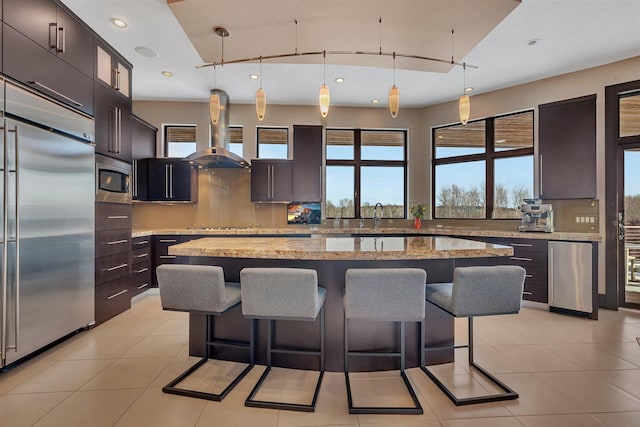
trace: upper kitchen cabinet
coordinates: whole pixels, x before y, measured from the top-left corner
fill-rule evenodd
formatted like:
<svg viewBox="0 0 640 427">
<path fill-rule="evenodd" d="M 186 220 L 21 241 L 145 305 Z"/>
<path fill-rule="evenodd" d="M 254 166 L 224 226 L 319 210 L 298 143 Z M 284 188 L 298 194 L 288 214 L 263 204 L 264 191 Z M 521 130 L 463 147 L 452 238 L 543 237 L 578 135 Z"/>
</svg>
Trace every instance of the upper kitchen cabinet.
<svg viewBox="0 0 640 427">
<path fill-rule="evenodd" d="M 251 163 L 251 202 L 268 202 L 272 203 L 281 202 L 292 202 L 292 177 L 293 161 L 284 159 L 253 159 Z"/>
<path fill-rule="evenodd" d="M 96 39 L 95 48 L 95 56 L 96 60 L 95 67 L 95 79 L 102 84 L 116 91 L 125 97 L 130 99 L 131 93 L 131 74 L 132 66 L 113 50 Z"/>
<path fill-rule="evenodd" d="M 147 163 L 138 161 L 142 159 L 153 158 L 156 154 L 156 141 L 157 129 L 153 126 L 137 116 L 132 116 L 131 127 L 132 149 L 132 170 L 133 174 L 132 181 L 132 198 L 135 200 L 148 200 L 148 176 Z"/>
<path fill-rule="evenodd" d="M 137 161 L 140 171 L 146 171 L 147 193 L 147 201 L 186 202 L 197 202 L 198 198 L 198 176 L 197 169 L 193 167 L 190 163 L 184 160 L 175 158 L 150 158 Z M 138 183 L 141 183 L 140 179 L 144 177 L 141 172 L 138 176 Z"/>
<path fill-rule="evenodd" d="M 44 49 L 55 55 L 87 76 L 93 77 L 93 35 L 82 23 L 65 8 L 49 0 L 4 0 L 4 9 L 3 18 L 4 22 L 12 27 Z M 38 63 L 32 59 L 31 65 Z"/>
<path fill-rule="evenodd" d="M 120 159 L 131 163 L 132 155 L 131 139 L 132 135 L 131 124 L 131 102 L 127 99 L 117 95 L 112 91 L 96 83 L 94 86 L 95 108 L 95 140 L 97 153 Z"/>
<path fill-rule="evenodd" d="M 3 73 L 28 86 L 61 102 L 93 116 L 94 101 L 93 96 L 93 80 L 15 29 L 3 23 L 3 52 Z M 5 16 L 10 11 L 5 0 Z"/>
<path fill-rule="evenodd" d="M 596 198 L 596 94 L 582 97 L 546 104 L 539 106 L 539 197 L 546 200 L 563 199 Z"/>
<path fill-rule="evenodd" d="M 293 125 L 293 139 L 292 200 L 303 202 L 320 202 L 322 199 L 322 126 L 305 126 Z"/>
</svg>

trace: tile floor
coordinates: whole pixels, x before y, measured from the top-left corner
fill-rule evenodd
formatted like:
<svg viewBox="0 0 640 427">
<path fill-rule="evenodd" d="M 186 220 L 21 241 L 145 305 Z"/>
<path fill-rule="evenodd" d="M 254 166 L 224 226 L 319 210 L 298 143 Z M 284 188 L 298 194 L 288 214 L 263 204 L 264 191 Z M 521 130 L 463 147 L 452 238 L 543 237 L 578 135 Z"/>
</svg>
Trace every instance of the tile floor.
<svg viewBox="0 0 640 427">
<path fill-rule="evenodd" d="M 425 410 L 422 416 L 352 415 L 347 414 L 344 378 L 340 373 L 326 373 L 315 414 L 243 407 L 243 401 L 262 372 L 262 367 L 255 368 L 222 403 L 164 394 L 160 388 L 196 360 L 187 355 L 187 314 L 161 311 L 158 295 L 148 294 L 138 299 L 130 310 L 90 331 L 82 333 L 9 372 L 0 375 L 0 423 L 2 427 L 25 426 L 267 426 L 385 426 L 467 427 L 640 426 L 640 347 L 636 341 L 640 334 L 640 311 L 600 311 L 600 320 L 594 321 L 550 313 L 536 308 L 525 308 L 517 315 L 476 319 L 477 361 L 520 393 L 519 400 L 456 408 L 417 368 L 407 371 Z M 386 395 L 397 404 L 403 405 L 403 390 L 397 383 L 399 376 L 379 373 L 353 375 L 352 381 L 362 405 Z M 270 384 L 265 384 L 267 394 L 301 398 L 300 390 L 316 379 L 276 371 Z M 439 374 L 454 384 L 461 393 L 482 388 L 482 383 L 470 378 L 463 364 L 438 367 Z M 212 362 L 206 368 L 213 376 L 218 371 L 231 372 L 238 367 Z M 465 342 L 465 321 L 456 324 L 457 340 Z M 465 361 L 464 350 L 459 350 L 459 360 Z"/>
</svg>

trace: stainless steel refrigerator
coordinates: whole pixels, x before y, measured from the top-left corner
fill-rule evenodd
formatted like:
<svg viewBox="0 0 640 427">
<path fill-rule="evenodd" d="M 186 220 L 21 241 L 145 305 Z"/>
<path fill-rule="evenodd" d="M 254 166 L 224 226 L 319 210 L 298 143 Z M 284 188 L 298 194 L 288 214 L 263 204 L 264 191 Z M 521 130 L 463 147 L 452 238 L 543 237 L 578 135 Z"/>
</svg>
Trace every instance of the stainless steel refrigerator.
<svg viewBox="0 0 640 427">
<path fill-rule="evenodd" d="M 549 294 L 549 305 L 551 310 L 556 308 L 589 314 L 593 313 L 592 248 L 592 243 L 549 241 L 548 246 L 548 272 Z"/>
<path fill-rule="evenodd" d="M 94 131 L 93 119 L 39 96 L 23 87 L 0 79 L 1 102 L 3 117 L 0 153 L 0 185 L 1 271 L 2 281 L 0 291 L 0 369 L 65 336 L 94 322 L 94 218 L 95 174 L 93 137 Z"/>
</svg>

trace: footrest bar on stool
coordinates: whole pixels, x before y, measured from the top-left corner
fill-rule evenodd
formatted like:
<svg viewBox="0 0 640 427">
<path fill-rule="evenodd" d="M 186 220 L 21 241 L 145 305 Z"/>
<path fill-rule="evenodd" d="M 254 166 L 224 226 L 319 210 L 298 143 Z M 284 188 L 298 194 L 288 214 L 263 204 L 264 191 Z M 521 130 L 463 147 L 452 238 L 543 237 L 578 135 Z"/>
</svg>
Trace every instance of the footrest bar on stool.
<svg viewBox="0 0 640 427">
<path fill-rule="evenodd" d="M 474 363 L 468 365 L 474 368 L 489 380 L 504 391 L 506 393 L 470 397 L 464 398 L 459 398 L 427 368 L 425 366 L 421 366 L 421 370 L 425 373 L 456 406 L 461 406 L 471 404 L 493 402 L 518 399 L 519 394 L 481 367 Z"/>
<path fill-rule="evenodd" d="M 405 415 L 418 415 L 423 414 L 423 409 L 404 371 L 401 371 L 400 374 L 414 404 L 414 407 L 378 407 L 354 406 L 353 403 L 349 376 L 349 372 L 345 372 L 348 405 L 350 414 L 382 414 Z"/>
<path fill-rule="evenodd" d="M 255 365 L 250 364 L 228 384 L 222 392 L 218 394 L 176 387 L 177 384 L 184 380 L 209 360 L 216 360 L 214 359 L 202 358 L 201 360 L 189 368 L 168 384 L 161 389 L 165 393 L 216 401 L 222 401 L 228 394 L 248 373 Z"/>
<path fill-rule="evenodd" d="M 253 399 L 266 379 L 271 369 L 268 365 L 257 383 L 246 400 L 245 401 L 245 406 L 272 409 L 280 409 L 304 412 L 314 412 L 324 374 L 324 370 L 319 371 L 319 376 L 316 385 L 311 403 L 307 405 L 283 402 L 255 400 Z"/>
</svg>

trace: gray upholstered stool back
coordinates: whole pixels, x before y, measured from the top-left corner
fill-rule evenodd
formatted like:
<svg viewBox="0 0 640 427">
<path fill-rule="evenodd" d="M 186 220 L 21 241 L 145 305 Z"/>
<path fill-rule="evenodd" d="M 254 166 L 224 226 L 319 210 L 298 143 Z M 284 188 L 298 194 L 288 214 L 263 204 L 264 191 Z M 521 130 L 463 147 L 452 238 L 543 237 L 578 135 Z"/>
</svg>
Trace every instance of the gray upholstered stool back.
<svg viewBox="0 0 640 427">
<path fill-rule="evenodd" d="M 289 268 L 244 268 L 240 273 L 241 280 L 242 310 L 244 316 L 258 318 L 281 318 L 308 319 L 312 320 L 316 318 L 326 298 L 326 289 L 318 287 L 316 271 L 311 269 Z"/>
<path fill-rule="evenodd" d="M 427 299 L 458 317 L 510 314 L 516 313 L 520 311 L 525 274 L 523 267 L 503 265 L 499 266 L 459 267 L 454 270 L 453 284 L 430 284 L 427 288 Z"/>
<path fill-rule="evenodd" d="M 220 313 L 239 303 L 241 298 L 240 287 L 239 283 L 225 283 L 223 269 L 216 266 L 184 265 L 169 265 L 160 266 L 156 269 L 162 308 L 168 310 L 199 312 L 216 312 Z"/>
<path fill-rule="evenodd" d="M 425 318 L 425 295 L 426 273 L 423 269 L 407 268 L 392 269 L 347 269 L 345 281 L 344 309 L 346 318 L 395 321 L 418 321 Z"/>
</svg>

